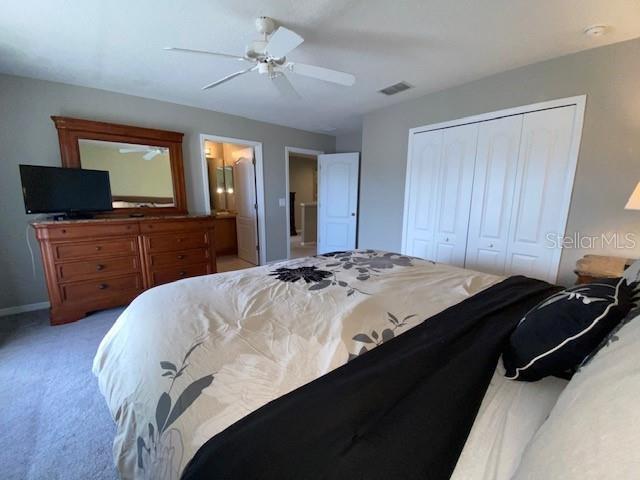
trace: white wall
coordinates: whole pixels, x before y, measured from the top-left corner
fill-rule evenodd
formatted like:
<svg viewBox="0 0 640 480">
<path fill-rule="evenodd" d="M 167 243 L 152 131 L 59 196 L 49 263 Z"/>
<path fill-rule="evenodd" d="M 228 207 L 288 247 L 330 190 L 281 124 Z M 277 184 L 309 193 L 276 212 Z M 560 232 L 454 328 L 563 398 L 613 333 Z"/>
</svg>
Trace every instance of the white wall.
<svg viewBox="0 0 640 480">
<path fill-rule="evenodd" d="M 362 152 L 362 129 L 355 131 L 343 134 L 336 136 L 336 152 L 341 153 L 358 152 Z"/>
</svg>

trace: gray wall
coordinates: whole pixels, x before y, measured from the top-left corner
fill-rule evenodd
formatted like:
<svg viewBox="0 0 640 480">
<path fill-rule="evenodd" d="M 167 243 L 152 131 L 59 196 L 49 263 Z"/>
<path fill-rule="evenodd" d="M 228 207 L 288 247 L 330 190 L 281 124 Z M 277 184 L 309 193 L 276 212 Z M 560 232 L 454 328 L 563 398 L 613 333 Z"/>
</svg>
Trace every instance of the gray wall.
<svg viewBox="0 0 640 480">
<path fill-rule="evenodd" d="M 340 153 L 357 152 L 362 152 L 362 130 L 359 130 L 351 132 L 336 136 L 336 152 Z"/>
<path fill-rule="evenodd" d="M 0 272 L 0 308 L 45 301 L 47 297 L 40 265 L 40 257 L 34 239 L 30 236 L 36 259 L 36 271 L 33 275 L 26 241 L 27 223 L 35 217 L 24 214 L 18 167 L 19 163 L 60 166 L 60 156 L 56 130 L 49 116 L 61 115 L 185 132 L 183 149 L 189 210 L 193 213 L 204 213 L 203 183 L 200 157 L 199 134 L 206 133 L 263 142 L 267 241 L 267 260 L 286 258 L 285 209 L 278 206 L 278 198 L 285 198 L 285 145 L 333 152 L 335 147 L 335 137 L 301 131 L 216 112 L 98 90 L 18 77 L 0 75 Z"/>
<path fill-rule="evenodd" d="M 597 235 L 606 233 L 640 232 L 640 212 L 622 210 L 640 175 L 640 38 L 531 65 L 431 94 L 367 114 L 364 118 L 361 174 L 359 244 L 360 248 L 379 248 L 399 252 L 401 243 L 408 132 L 410 128 L 455 119 L 466 116 L 558 98 L 587 94 L 586 112 L 580 152 L 566 234 Z M 628 257 L 640 257 L 640 240 L 634 250 L 603 246 L 590 251 L 579 249 L 563 249 L 559 282 L 567 284 L 573 283 L 575 277 L 572 273 L 576 260 L 586 253 L 600 253 Z"/>
</svg>

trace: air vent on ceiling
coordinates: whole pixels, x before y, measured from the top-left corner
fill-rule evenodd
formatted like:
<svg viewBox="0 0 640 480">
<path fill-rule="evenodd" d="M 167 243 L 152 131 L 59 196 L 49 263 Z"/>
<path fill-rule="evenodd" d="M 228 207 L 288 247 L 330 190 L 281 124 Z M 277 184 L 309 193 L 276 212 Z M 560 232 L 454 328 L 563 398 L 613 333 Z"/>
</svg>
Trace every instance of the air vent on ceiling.
<svg viewBox="0 0 640 480">
<path fill-rule="evenodd" d="M 413 87 L 412 86 L 406 82 L 402 81 L 382 89 L 378 91 L 386 95 L 393 95 L 409 89 Z"/>
</svg>

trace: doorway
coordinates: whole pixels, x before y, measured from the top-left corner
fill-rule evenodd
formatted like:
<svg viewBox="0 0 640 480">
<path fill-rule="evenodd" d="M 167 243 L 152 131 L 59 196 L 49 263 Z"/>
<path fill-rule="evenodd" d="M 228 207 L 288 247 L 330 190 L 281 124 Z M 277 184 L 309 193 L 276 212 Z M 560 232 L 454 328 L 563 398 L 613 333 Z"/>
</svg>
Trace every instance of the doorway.
<svg viewBox="0 0 640 480">
<path fill-rule="evenodd" d="M 249 268 L 265 263 L 264 224 L 264 199 L 262 175 L 262 145 L 258 142 L 202 134 L 201 139 L 201 150 L 206 213 L 215 217 L 214 241 L 217 255 L 216 263 L 218 272 L 222 272 Z"/>
<path fill-rule="evenodd" d="M 292 259 L 317 255 L 317 209 L 318 187 L 318 156 L 324 152 L 315 150 L 285 147 L 286 166 L 285 170 L 286 178 L 286 194 L 287 258 Z"/>
</svg>

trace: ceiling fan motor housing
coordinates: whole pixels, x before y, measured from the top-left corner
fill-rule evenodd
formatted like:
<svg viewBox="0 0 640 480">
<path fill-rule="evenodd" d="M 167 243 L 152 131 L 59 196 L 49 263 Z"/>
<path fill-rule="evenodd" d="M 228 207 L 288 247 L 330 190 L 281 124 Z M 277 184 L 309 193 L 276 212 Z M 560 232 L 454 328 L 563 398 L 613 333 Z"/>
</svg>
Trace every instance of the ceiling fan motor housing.
<svg viewBox="0 0 640 480">
<path fill-rule="evenodd" d="M 266 35 L 270 35 L 274 31 L 276 26 L 275 22 L 272 18 L 264 16 L 256 18 L 255 24 L 257 31 L 261 34 Z"/>
</svg>

